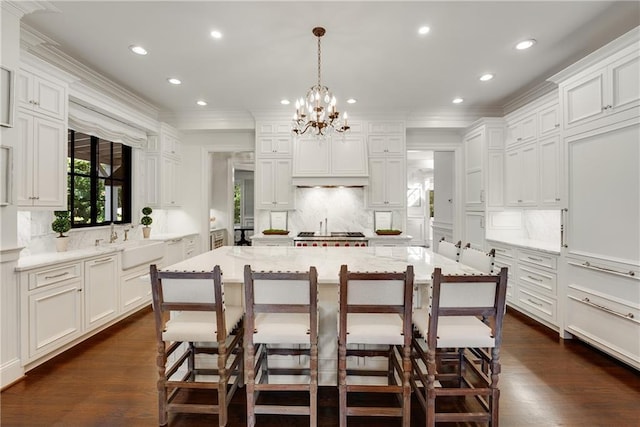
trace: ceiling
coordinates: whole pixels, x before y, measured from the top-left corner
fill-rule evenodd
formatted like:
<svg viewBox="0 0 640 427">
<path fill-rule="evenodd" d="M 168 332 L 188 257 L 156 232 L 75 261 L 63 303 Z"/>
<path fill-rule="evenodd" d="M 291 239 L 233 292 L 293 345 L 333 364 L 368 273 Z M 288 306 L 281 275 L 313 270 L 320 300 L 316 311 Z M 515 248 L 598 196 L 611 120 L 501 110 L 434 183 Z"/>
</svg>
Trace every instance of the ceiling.
<svg viewBox="0 0 640 427">
<path fill-rule="evenodd" d="M 23 17 L 23 23 L 59 43 L 57 48 L 168 113 L 187 114 L 203 111 L 246 111 L 253 114 L 266 111 L 292 115 L 294 106 L 282 106 L 279 100 L 300 98 L 316 82 L 317 46 L 311 28 L 322 25 L 328 31 L 322 39 L 322 80 L 337 96 L 339 109 L 355 113 L 390 111 L 411 115 L 466 114 L 500 114 L 505 106 L 517 96 L 544 83 L 548 77 L 634 27 L 640 25 L 640 1 L 500 1 L 496 2 L 428 1 L 317 2 L 173 1 L 50 1 L 58 12 L 37 12 Z M 514 44 L 525 38 L 536 38 L 537 44 L 527 51 L 515 51 Z M 139 43 L 150 52 L 145 56 L 134 55 L 127 47 Z M 495 79 L 480 83 L 479 76 L 487 72 L 495 73 Z M 167 77 L 178 77 L 183 83 L 177 87 L 167 83 Z M 419 35 L 417 29 L 424 24 L 430 27 L 428 35 Z M 215 29 L 224 35 L 218 41 L 208 34 Z M 464 97 L 463 104 L 452 105 L 453 97 Z M 347 106 L 344 100 L 353 96 L 359 102 Z M 201 108 L 194 103 L 200 98 L 209 104 Z"/>
</svg>

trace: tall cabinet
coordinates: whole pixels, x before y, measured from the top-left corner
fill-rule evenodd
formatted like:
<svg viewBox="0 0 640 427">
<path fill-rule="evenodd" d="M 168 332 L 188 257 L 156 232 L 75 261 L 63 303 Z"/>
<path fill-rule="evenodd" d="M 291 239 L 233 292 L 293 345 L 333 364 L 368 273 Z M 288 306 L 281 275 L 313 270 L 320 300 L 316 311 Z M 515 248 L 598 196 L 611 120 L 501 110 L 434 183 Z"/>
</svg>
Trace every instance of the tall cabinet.
<svg viewBox="0 0 640 427">
<path fill-rule="evenodd" d="M 33 209 L 41 208 L 52 209 L 66 209 L 67 201 L 67 132 L 68 90 L 66 81 L 55 78 L 56 72 L 39 68 L 26 63 L 21 66 L 16 78 L 16 98 L 18 107 L 15 123 L 19 131 L 20 143 L 16 153 L 15 171 L 17 179 L 17 192 L 15 201 L 18 206 Z"/>
<path fill-rule="evenodd" d="M 257 122 L 256 127 L 256 158 L 255 193 L 255 205 L 256 209 L 275 210 L 288 210 L 294 208 L 294 197 L 292 181 L 293 158 L 293 139 L 291 135 L 290 124 L 285 122 L 265 123 Z"/>
<path fill-rule="evenodd" d="M 367 207 L 374 209 L 403 209 L 406 205 L 406 155 L 405 128 L 403 122 L 369 122 L 368 127 L 369 180 L 367 192 Z"/>
<path fill-rule="evenodd" d="M 565 184 L 568 195 L 564 208 L 564 225 L 562 267 L 566 274 L 563 285 L 564 331 L 587 342 L 640 370 L 640 239 L 640 109 L 640 27 L 593 53 L 552 78 L 559 85 L 562 116 L 562 133 L 567 161 Z"/>
<path fill-rule="evenodd" d="M 469 127 L 463 139 L 464 149 L 464 202 L 465 206 L 464 215 L 464 243 L 470 243 L 473 248 L 485 249 L 485 213 L 487 208 L 502 201 L 503 193 L 503 184 L 501 179 L 503 172 L 502 150 L 504 146 L 504 122 L 502 118 L 482 118 Z"/>
<path fill-rule="evenodd" d="M 181 186 L 182 150 L 182 145 L 178 131 L 166 123 L 161 123 L 158 135 L 149 137 L 146 156 L 146 204 L 152 207 L 165 208 L 176 208 L 182 205 L 181 192 L 185 190 Z"/>
</svg>

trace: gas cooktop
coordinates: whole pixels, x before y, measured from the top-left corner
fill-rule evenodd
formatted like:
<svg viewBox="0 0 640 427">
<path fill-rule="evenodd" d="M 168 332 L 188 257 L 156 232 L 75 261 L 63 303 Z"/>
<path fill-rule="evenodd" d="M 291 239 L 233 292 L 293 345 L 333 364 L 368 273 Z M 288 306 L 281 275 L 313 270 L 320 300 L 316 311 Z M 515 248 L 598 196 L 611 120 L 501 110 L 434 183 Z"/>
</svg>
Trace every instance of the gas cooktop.
<svg viewBox="0 0 640 427">
<path fill-rule="evenodd" d="M 297 237 L 302 238 L 311 238 L 309 237 L 318 238 L 325 238 L 329 237 L 338 238 L 362 238 L 366 236 L 361 232 L 332 232 L 328 235 L 323 235 L 318 233 L 312 232 L 300 232 Z"/>
</svg>

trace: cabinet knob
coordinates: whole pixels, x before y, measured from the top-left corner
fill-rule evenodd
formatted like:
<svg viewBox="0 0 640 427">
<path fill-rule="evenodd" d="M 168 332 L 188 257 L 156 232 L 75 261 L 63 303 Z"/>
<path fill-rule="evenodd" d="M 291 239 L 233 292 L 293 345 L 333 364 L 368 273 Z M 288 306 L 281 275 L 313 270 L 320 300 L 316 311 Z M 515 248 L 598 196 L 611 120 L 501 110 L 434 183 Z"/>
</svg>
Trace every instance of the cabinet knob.
<svg viewBox="0 0 640 427">
<path fill-rule="evenodd" d="M 561 201 L 561 199 L 559 198 L 555 198 L 555 201 Z"/>
<path fill-rule="evenodd" d="M 557 124 L 556 123 L 554 127 L 556 128 L 559 128 L 560 126 L 560 124 L 558 123 Z"/>
</svg>

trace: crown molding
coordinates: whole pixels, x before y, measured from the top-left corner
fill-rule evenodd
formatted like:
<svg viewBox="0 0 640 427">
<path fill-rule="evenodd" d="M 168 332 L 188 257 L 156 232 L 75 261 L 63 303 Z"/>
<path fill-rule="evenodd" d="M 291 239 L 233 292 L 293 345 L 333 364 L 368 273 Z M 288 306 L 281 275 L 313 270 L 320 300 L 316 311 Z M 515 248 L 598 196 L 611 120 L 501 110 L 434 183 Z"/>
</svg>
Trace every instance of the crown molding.
<svg viewBox="0 0 640 427">
<path fill-rule="evenodd" d="M 0 2 L 3 13 L 5 11 L 21 19 L 25 15 L 39 11 L 45 11 L 58 13 L 61 11 L 48 1 L 12 1 L 4 0 Z"/>
<path fill-rule="evenodd" d="M 256 120 L 250 112 L 242 109 L 231 109 L 227 110 L 188 111 L 176 112 L 163 112 L 159 114 L 159 120 L 169 123 L 178 129 L 183 130 L 214 130 L 237 129 L 247 129 L 251 130 L 255 129 L 255 124 Z"/>
<path fill-rule="evenodd" d="M 79 81 L 72 84 L 69 90 L 73 91 L 73 87 L 80 82 L 86 87 L 102 93 L 102 96 L 118 101 L 137 110 L 142 114 L 156 119 L 159 114 L 159 108 L 150 102 L 118 85 L 60 50 L 54 41 L 25 24 L 21 24 L 21 43 L 24 49 L 33 55 L 59 68 L 64 71 L 77 77 Z"/>
<path fill-rule="evenodd" d="M 507 115 L 541 98 L 550 93 L 555 92 L 557 93 L 557 86 L 555 83 L 548 81 L 543 81 L 521 92 L 513 98 L 508 101 L 504 106 L 503 113 Z"/>
<path fill-rule="evenodd" d="M 581 59 L 561 71 L 550 77 L 546 80 L 558 84 L 570 77 L 588 68 L 613 55 L 623 49 L 634 44 L 637 46 L 640 41 L 640 26 L 638 26 Z"/>
</svg>

